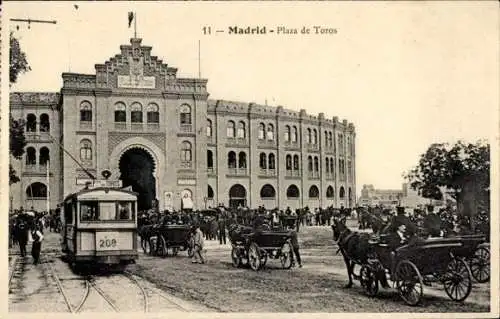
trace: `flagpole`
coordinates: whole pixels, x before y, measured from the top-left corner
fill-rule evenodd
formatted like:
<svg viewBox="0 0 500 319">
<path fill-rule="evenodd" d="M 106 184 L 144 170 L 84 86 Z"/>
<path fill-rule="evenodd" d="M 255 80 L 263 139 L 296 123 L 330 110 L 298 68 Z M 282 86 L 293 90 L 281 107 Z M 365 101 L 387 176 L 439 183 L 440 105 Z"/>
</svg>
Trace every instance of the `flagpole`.
<svg viewBox="0 0 500 319">
<path fill-rule="evenodd" d="M 51 212 L 50 211 L 50 174 L 49 176 L 50 168 L 50 161 L 51 160 L 47 161 L 47 169 L 46 173 L 47 183 L 47 213 Z"/>
<path fill-rule="evenodd" d="M 137 38 L 136 28 L 137 16 L 136 12 L 134 12 L 134 38 Z"/>
<path fill-rule="evenodd" d="M 201 78 L 201 42 L 199 39 L 198 44 L 198 59 L 199 75 L 200 80 Z"/>
</svg>

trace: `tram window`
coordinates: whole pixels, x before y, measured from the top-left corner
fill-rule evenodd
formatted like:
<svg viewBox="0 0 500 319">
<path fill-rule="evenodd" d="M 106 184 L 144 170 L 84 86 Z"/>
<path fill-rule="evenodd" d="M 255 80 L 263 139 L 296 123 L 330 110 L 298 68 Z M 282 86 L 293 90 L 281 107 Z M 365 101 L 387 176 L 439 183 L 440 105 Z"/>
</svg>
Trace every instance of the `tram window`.
<svg viewBox="0 0 500 319">
<path fill-rule="evenodd" d="M 80 203 L 80 220 L 83 221 L 90 221 L 99 220 L 99 215 L 98 202 L 96 201 L 83 201 L 81 202 Z"/>
<path fill-rule="evenodd" d="M 133 204 L 134 203 L 125 201 L 121 201 L 117 203 L 117 210 L 116 208 L 117 214 L 117 219 L 122 220 L 130 220 L 134 218 Z"/>
</svg>

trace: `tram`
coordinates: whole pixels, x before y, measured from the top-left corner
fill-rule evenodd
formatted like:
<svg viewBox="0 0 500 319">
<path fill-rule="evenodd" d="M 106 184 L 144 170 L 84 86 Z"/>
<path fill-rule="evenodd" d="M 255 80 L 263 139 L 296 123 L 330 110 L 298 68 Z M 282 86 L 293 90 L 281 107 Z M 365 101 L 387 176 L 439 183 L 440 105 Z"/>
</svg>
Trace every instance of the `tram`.
<svg viewBox="0 0 500 319">
<path fill-rule="evenodd" d="M 63 206 L 63 222 L 62 249 L 68 262 L 73 266 L 87 265 L 116 266 L 123 270 L 127 264 L 134 263 L 138 256 L 137 247 L 137 193 L 132 192 L 124 189 L 103 187 L 81 190 L 66 197 Z"/>
</svg>

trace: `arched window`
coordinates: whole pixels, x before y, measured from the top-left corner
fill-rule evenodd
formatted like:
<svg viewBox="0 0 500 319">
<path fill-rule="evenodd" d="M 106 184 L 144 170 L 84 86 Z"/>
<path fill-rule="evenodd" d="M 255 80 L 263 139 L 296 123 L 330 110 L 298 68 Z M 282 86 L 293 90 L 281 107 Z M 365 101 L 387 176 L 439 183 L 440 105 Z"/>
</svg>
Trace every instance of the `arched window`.
<svg viewBox="0 0 500 319">
<path fill-rule="evenodd" d="M 312 132 L 310 128 L 307 128 L 307 143 L 310 144 L 312 143 Z"/>
<path fill-rule="evenodd" d="M 39 160 L 39 164 L 45 167 L 50 159 L 49 149 L 46 147 L 42 147 L 40 150 Z"/>
<path fill-rule="evenodd" d="M 317 186 L 313 185 L 312 185 L 309 190 L 309 198 L 319 198 L 319 191 Z"/>
<path fill-rule="evenodd" d="M 259 167 L 262 169 L 266 169 L 267 167 L 266 154 L 264 153 L 260 153 L 259 158 Z"/>
<path fill-rule="evenodd" d="M 275 169 L 275 157 L 274 153 L 270 153 L 268 157 L 269 165 L 268 164 L 269 169 Z"/>
<path fill-rule="evenodd" d="M 324 134 L 325 147 L 326 147 L 330 144 L 328 144 L 329 142 L 328 137 L 328 133 L 325 129 Z"/>
<path fill-rule="evenodd" d="M 138 103 L 133 103 L 130 108 L 131 110 L 131 122 L 134 123 L 141 123 L 143 122 L 143 118 L 142 105 Z"/>
<path fill-rule="evenodd" d="M 309 156 L 308 159 L 308 171 L 311 172 L 313 171 L 313 161 L 311 156 Z"/>
<path fill-rule="evenodd" d="M 184 162 L 191 162 L 192 160 L 192 147 L 191 143 L 187 141 L 183 141 L 182 143 L 181 152 L 181 161 Z"/>
<path fill-rule="evenodd" d="M 85 139 L 80 142 L 80 159 L 86 161 L 92 160 L 92 143 L 90 140 L 86 139 Z"/>
<path fill-rule="evenodd" d="M 288 154 L 287 156 L 286 154 L 286 170 L 292 170 L 292 156 Z"/>
<path fill-rule="evenodd" d="M 207 119 L 207 123 L 206 132 L 207 137 L 211 137 L 213 133 L 212 122 L 210 119 Z"/>
<path fill-rule="evenodd" d="M 298 131 L 296 126 L 293 126 L 292 134 L 291 139 L 293 143 L 296 143 L 298 139 Z"/>
<path fill-rule="evenodd" d="M 258 135 L 258 139 L 262 139 L 261 140 L 265 138 L 265 125 L 262 123 L 260 123 L 259 126 Z"/>
<path fill-rule="evenodd" d="M 26 194 L 28 198 L 47 198 L 47 187 L 44 183 L 36 182 L 29 185 L 26 190 Z"/>
<path fill-rule="evenodd" d="M 267 131 L 267 139 L 270 140 L 274 140 L 274 126 L 272 124 L 268 124 Z"/>
<path fill-rule="evenodd" d="M 286 142 L 289 142 L 290 140 L 291 130 L 289 125 L 286 125 L 285 127 L 285 131 L 284 138 Z"/>
<path fill-rule="evenodd" d="M 26 127 L 26 131 L 29 132 L 36 132 L 37 120 L 36 116 L 33 114 L 31 113 L 27 115 Z"/>
<path fill-rule="evenodd" d="M 235 136 L 235 125 L 234 121 L 228 121 L 227 128 L 227 137 L 230 138 L 234 138 Z"/>
<path fill-rule="evenodd" d="M 329 198 L 334 198 L 334 190 L 332 186 L 328 186 L 326 192 L 326 197 Z"/>
<path fill-rule="evenodd" d="M 276 195 L 276 193 L 275 189 L 272 185 L 268 184 L 265 184 L 261 189 L 260 193 L 260 197 L 264 199 L 274 199 Z"/>
<path fill-rule="evenodd" d="M 208 184 L 207 197 L 209 199 L 213 199 L 214 197 L 214 192 L 211 186 L 209 185 Z"/>
<path fill-rule="evenodd" d="M 246 160 L 246 153 L 244 152 L 240 152 L 238 155 L 238 167 L 241 168 L 245 168 L 247 167 Z"/>
<path fill-rule="evenodd" d="M 325 168 L 327 169 L 325 169 L 327 174 L 329 174 L 330 165 L 329 164 L 329 158 L 327 158 L 329 157 L 325 158 Z"/>
<path fill-rule="evenodd" d="M 190 125 L 192 124 L 191 113 L 191 108 L 189 105 L 185 104 L 180 106 L 180 124 L 183 125 Z"/>
<path fill-rule="evenodd" d="M 236 168 L 236 153 L 234 151 L 230 151 L 228 154 L 228 168 Z"/>
<path fill-rule="evenodd" d="M 126 122 L 126 107 L 124 103 L 119 102 L 115 104 L 114 119 L 115 122 L 123 123 Z"/>
<path fill-rule="evenodd" d="M 80 121 L 83 122 L 92 122 L 92 107 L 91 103 L 87 101 L 83 101 L 80 105 Z"/>
<path fill-rule="evenodd" d="M 341 134 L 339 134 L 338 137 L 338 143 L 339 153 L 342 154 L 344 153 L 344 136 Z"/>
<path fill-rule="evenodd" d="M 209 168 L 213 168 L 213 152 L 211 150 L 207 150 L 207 167 Z"/>
<path fill-rule="evenodd" d="M 241 121 L 238 124 L 237 137 L 243 139 L 246 137 L 246 132 L 245 123 Z"/>
<path fill-rule="evenodd" d="M 340 199 L 344 199 L 345 197 L 345 190 L 343 186 L 341 186 L 339 191 L 339 195 Z"/>
<path fill-rule="evenodd" d="M 293 166 L 294 170 L 299 170 L 299 159 L 298 155 L 294 155 L 293 160 Z"/>
<path fill-rule="evenodd" d="M 147 123 L 159 123 L 159 109 L 158 105 L 154 103 L 150 103 L 147 107 Z"/>
<path fill-rule="evenodd" d="M 352 166 L 351 161 L 348 160 L 347 163 L 347 175 L 349 180 L 351 179 L 352 175 Z"/>
<path fill-rule="evenodd" d="M 40 132 L 50 132 L 50 126 L 49 115 L 45 113 L 42 113 L 40 117 Z"/>
<path fill-rule="evenodd" d="M 352 191 L 350 187 L 348 189 L 348 199 L 351 200 L 352 200 Z"/>
<path fill-rule="evenodd" d="M 332 132 L 329 132 L 329 139 L 328 137 L 330 147 L 333 147 L 333 141 Z"/>
<path fill-rule="evenodd" d="M 315 129 L 313 129 L 313 139 L 312 144 L 316 145 L 318 141 L 318 137 L 317 130 Z"/>
<path fill-rule="evenodd" d="M 36 151 L 34 147 L 28 147 L 26 150 L 26 164 L 29 165 L 36 165 Z"/>
<path fill-rule="evenodd" d="M 314 159 L 314 171 L 317 172 L 319 171 L 319 162 L 318 157 L 315 156 Z"/>
<path fill-rule="evenodd" d="M 330 171 L 333 176 L 335 176 L 335 162 L 333 158 L 331 158 L 330 161 Z"/>
<path fill-rule="evenodd" d="M 287 189 L 286 194 L 288 198 L 298 198 L 300 193 L 299 192 L 299 188 L 298 190 L 297 186 L 292 184 Z"/>
</svg>

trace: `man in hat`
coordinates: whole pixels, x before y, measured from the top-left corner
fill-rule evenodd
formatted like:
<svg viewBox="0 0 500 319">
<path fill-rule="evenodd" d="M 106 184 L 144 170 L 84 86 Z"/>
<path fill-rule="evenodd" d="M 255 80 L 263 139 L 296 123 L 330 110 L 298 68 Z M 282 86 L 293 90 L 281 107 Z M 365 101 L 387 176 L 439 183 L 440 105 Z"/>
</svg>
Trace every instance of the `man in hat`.
<svg viewBox="0 0 500 319">
<path fill-rule="evenodd" d="M 396 209 L 397 213 L 383 230 L 382 233 L 396 233 L 401 224 L 405 226 L 405 232 L 409 237 L 413 236 L 416 232 L 416 225 L 410 221 L 410 219 L 405 215 L 405 211 L 403 207 L 398 206 Z"/>
<path fill-rule="evenodd" d="M 39 263 L 39 261 L 41 250 L 41 246 L 43 238 L 43 234 L 40 229 L 38 225 L 37 225 L 33 231 L 32 234 L 33 241 L 32 246 L 32 250 L 31 252 L 34 262 L 35 265 Z"/>
<path fill-rule="evenodd" d="M 193 256 L 192 263 L 199 263 L 204 264 L 205 262 L 203 255 L 204 241 L 203 233 L 202 232 L 199 224 L 195 224 L 194 227 L 195 228 L 193 241 L 194 246 L 193 250 L 194 252 Z"/>
<path fill-rule="evenodd" d="M 429 236 L 434 237 L 439 237 L 441 232 L 441 219 L 434 211 L 434 207 L 430 204 L 427 208 L 428 212 L 424 219 L 423 225 L 424 229 L 428 232 Z"/>
</svg>

